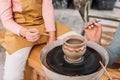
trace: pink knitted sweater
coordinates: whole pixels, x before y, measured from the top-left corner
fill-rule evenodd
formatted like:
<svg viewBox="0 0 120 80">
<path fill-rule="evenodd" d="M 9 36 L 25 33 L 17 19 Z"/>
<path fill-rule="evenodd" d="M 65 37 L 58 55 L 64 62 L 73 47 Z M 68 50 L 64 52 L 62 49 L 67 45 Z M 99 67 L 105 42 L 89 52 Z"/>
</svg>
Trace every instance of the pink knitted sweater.
<svg viewBox="0 0 120 80">
<path fill-rule="evenodd" d="M 11 4 L 11 0 L 0 0 L 0 17 L 3 24 L 5 28 L 9 30 L 18 35 L 19 35 L 19 32 L 22 26 L 16 23 L 13 19 L 12 13 L 18 11 L 16 12 L 21 12 L 22 10 L 21 3 L 20 5 L 20 0 L 14 0 L 12 1 L 13 3 L 12 2 Z M 54 12 L 52 4 L 52 0 L 43 0 L 42 7 L 42 13 L 45 24 L 45 27 L 47 32 L 50 31 L 55 31 L 55 26 L 54 21 L 55 23 L 54 18 Z M 11 5 L 13 4 L 14 6 Z"/>
</svg>

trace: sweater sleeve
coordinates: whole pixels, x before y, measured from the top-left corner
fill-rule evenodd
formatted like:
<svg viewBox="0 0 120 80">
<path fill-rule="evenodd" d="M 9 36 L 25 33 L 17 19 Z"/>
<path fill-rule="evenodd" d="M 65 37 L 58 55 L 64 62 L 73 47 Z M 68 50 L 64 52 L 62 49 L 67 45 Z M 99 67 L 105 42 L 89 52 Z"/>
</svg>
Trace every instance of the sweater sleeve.
<svg viewBox="0 0 120 80">
<path fill-rule="evenodd" d="M 13 11 L 12 7 L 11 0 L 0 0 L 0 16 L 2 23 L 5 28 L 9 30 L 15 34 L 19 35 L 20 28 L 23 27 L 21 26 L 14 21 L 13 18 L 12 13 L 13 13 L 12 9 Z"/>
<path fill-rule="evenodd" d="M 109 61 L 108 65 L 109 65 L 113 64 L 118 57 L 119 55 L 120 57 L 120 23 L 119 25 L 113 38 L 113 39 L 110 44 L 106 49 L 109 54 L 109 59 L 110 57 Z"/>
<path fill-rule="evenodd" d="M 51 31 L 55 31 L 56 30 L 55 27 L 54 12 L 53 5 L 52 4 L 52 0 L 43 0 L 42 7 L 42 13 L 45 24 L 45 27 L 47 32 Z"/>
</svg>

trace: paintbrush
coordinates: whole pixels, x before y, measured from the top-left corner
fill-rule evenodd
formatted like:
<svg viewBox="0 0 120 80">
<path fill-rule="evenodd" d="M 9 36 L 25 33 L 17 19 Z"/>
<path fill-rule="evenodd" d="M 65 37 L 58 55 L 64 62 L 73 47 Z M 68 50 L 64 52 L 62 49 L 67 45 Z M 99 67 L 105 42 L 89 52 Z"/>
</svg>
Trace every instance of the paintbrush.
<svg viewBox="0 0 120 80">
<path fill-rule="evenodd" d="M 51 36 L 49 34 L 45 33 L 41 33 L 40 35 Z"/>
<path fill-rule="evenodd" d="M 105 67 L 101 61 L 99 61 L 99 62 L 101 66 L 108 76 L 109 78 L 109 80 L 112 80 L 112 78 L 109 73 L 106 69 Z"/>
<path fill-rule="evenodd" d="M 95 24 L 93 23 L 91 24 L 86 25 L 88 24 L 86 24 L 85 28 L 93 28 L 91 26 Z M 101 21 L 99 20 L 94 21 L 97 23 L 98 23 Z"/>
<path fill-rule="evenodd" d="M 50 34 L 44 33 L 40 33 L 40 35 L 50 36 L 48 35 Z M 32 31 L 30 31 L 30 33 L 35 33 Z"/>
</svg>

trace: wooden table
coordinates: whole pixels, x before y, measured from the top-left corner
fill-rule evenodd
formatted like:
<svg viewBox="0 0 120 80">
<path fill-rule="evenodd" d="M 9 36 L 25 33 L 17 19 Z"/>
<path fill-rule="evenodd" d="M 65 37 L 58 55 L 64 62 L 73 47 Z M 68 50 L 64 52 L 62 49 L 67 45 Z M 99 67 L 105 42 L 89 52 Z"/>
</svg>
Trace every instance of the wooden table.
<svg viewBox="0 0 120 80">
<path fill-rule="evenodd" d="M 28 65 L 26 69 L 26 73 L 25 80 L 45 80 L 45 75 L 43 70 L 41 66 L 40 59 L 40 53 L 39 55 L 40 51 L 40 49 L 45 45 L 41 46 L 37 45 L 39 46 L 34 47 L 29 57 L 28 61 Z M 120 78 L 120 71 L 116 70 L 118 69 L 113 69 L 107 68 L 107 69 L 111 76 L 112 77 Z M 108 77 L 105 72 L 103 75 L 99 80 L 108 80 Z"/>
<path fill-rule="evenodd" d="M 118 78 L 120 78 L 120 71 L 117 69 L 113 69 L 107 68 L 107 71 L 110 73 L 111 77 Z M 107 74 L 105 72 L 102 77 L 101 75 L 101 78 L 98 80 L 108 80 L 109 78 Z"/>
</svg>

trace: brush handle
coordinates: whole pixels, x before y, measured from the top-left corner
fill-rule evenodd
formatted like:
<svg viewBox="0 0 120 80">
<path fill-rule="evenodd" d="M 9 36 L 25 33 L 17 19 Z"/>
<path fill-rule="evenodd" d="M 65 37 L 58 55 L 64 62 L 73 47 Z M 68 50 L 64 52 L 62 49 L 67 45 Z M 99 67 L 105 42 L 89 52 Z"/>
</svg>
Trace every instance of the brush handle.
<svg viewBox="0 0 120 80">
<path fill-rule="evenodd" d="M 99 62 L 103 69 L 105 71 L 109 78 L 109 80 L 112 80 L 112 78 L 109 73 L 106 69 L 102 62 L 100 60 Z"/>
<path fill-rule="evenodd" d="M 100 21 L 101 20 L 96 20 L 96 23 L 99 23 Z M 88 26 L 94 25 L 94 23 L 90 24 Z"/>
<path fill-rule="evenodd" d="M 45 33 L 41 33 L 41 35 L 50 36 L 49 34 Z"/>
</svg>

